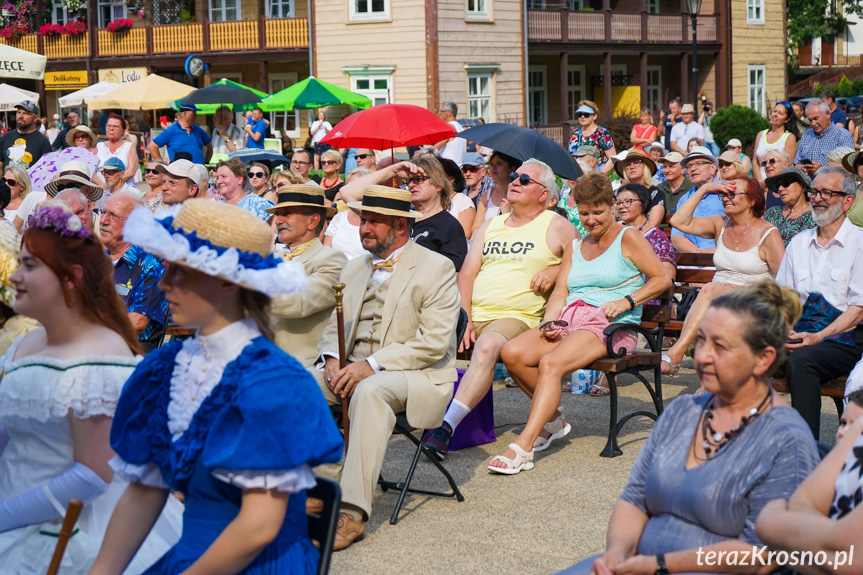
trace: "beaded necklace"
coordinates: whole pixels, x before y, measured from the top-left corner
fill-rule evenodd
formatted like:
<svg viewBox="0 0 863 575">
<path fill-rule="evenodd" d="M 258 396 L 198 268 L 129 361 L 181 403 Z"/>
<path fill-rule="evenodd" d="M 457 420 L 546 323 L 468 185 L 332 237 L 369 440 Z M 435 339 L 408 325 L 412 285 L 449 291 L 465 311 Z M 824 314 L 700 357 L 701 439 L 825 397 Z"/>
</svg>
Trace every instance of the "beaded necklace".
<svg viewBox="0 0 863 575">
<path fill-rule="evenodd" d="M 735 438 L 757 417 L 766 410 L 768 402 L 772 407 L 773 399 L 772 391 L 768 390 L 767 394 L 757 407 L 750 409 L 749 414 L 741 417 L 741 423 L 733 427 L 725 433 L 718 432 L 712 427 L 713 411 L 715 406 L 716 396 L 712 397 L 704 406 L 702 418 L 702 432 L 704 439 L 702 445 L 705 451 L 706 457 L 701 461 L 706 461 L 719 454 L 720 449 L 729 443 Z M 700 459 L 693 447 L 696 459 Z"/>
</svg>

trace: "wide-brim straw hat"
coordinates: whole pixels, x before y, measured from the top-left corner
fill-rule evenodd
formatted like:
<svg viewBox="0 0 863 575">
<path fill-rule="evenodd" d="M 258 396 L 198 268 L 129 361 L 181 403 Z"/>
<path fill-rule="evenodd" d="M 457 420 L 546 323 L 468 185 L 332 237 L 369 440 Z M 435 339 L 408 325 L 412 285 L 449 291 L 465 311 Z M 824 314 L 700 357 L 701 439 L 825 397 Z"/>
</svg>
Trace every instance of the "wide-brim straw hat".
<svg viewBox="0 0 863 575">
<path fill-rule="evenodd" d="M 88 126 L 84 125 L 80 125 L 68 131 L 65 139 L 68 146 L 75 147 L 74 138 L 79 133 L 85 133 L 90 137 L 91 143 L 90 148 L 95 147 L 98 142 L 98 138 Z"/>
<path fill-rule="evenodd" d="M 295 261 L 285 261 L 271 255 L 272 231 L 270 226 L 249 212 L 235 206 L 206 199 L 190 199 L 175 207 L 154 212 L 146 207 L 139 207 L 130 214 L 124 226 L 123 235 L 125 240 L 170 262 L 186 266 L 269 296 L 293 294 L 306 288 L 307 278 L 302 264 Z"/>
<path fill-rule="evenodd" d="M 87 196 L 88 200 L 94 202 L 100 199 L 103 195 L 103 191 L 102 187 L 89 180 L 74 174 L 65 174 L 61 173 L 45 185 L 44 190 L 50 197 L 54 197 L 60 192 L 59 188 L 60 184 L 74 183 L 79 184 L 78 188 Z"/>
<path fill-rule="evenodd" d="M 376 185 L 371 185 L 364 188 L 362 202 L 351 202 L 347 204 L 349 208 L 362 211 L 369 211 L 386 215 L 411 218 L 418 218 L 423 215 L 419 212 L 411 209 L 411 193 L 405 190 Z"/>
<path fill-rule="evenodd" d="M 858 174 L 854 168 L 854 164 L 861 153 L 862 152 L 856 151 L 847 154 L 842 158 L 841 163 L 842 167 L 852 174 L 856 176 Z"/>
<path fill-rule="evenodd" d="M 282 208 L 298 206 L 304 206 L 326 209 L 326 217 L 330 218 L 336 214 L 337 208 L 327 205 L 324 190 L 319 185 L 305 184 L 297 184 L 282 187 L 278 195 L 278 203 L 273 207 L 266 210 L 269 213 L 278 215 Z"/>
<path fill-rule="evenodd" d="M 634 148 L 629 150 L 626 156 L 614 163 L 614 171 L 623 179 L 625 179 L 624 165 L 634 158 L 640 159 L 643 162 L 650 173 L 651 177 L 657 172 L 657 166 L 653 159 L 638 148 Z"/>
</svg>

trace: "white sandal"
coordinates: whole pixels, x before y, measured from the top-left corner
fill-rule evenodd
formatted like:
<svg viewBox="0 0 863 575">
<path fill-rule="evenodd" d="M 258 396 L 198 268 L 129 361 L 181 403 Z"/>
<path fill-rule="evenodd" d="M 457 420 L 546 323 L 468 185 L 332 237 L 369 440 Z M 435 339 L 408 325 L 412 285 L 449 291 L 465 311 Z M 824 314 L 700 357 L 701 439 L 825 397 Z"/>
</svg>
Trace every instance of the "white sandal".
<svg viewBox="0 0 863 575">
<path fill-rule="evenodd" d="M 565 422 L 563 413 L 561 410 L 559 417 L 553 421 L 546 424 L 543 429 L 551 435 L 546 438 L 538 436 L 534 443 L 534 452 L 539 452 L 548 448 L 554 440 L 564 437 L 570 433 L 571 429 L 571 425 Z"/>
<path fill-rule="evenodd" d="M 494 456 L 491 461 L 499 461 L 505 464 L 507 467 L 496 467 L 489 464 L 487 468 L 496 473 L 508 475 L 512 475 L 517 474 L 523 470 L 529 470 L 534 468 L 534 464 L 533 459 L 534 455 L 534 451 L 527 452 L 515 443 L 510 443 L 507 447 L 517 453 L 515 457 L 511 458 L 501 455 Z"/>
</svg>

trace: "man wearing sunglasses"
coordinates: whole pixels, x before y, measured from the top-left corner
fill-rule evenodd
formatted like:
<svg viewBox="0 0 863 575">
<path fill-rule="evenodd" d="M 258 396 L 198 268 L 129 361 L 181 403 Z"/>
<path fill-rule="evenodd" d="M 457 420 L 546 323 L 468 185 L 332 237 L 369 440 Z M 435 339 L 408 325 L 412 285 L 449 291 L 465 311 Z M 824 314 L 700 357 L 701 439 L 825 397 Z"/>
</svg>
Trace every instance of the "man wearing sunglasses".
<svg viewBox="0 0 863 575">
<path fill-rule="evenodd" d="M 720 195 L 725 191 L 724 183 L 716 178 L 718 160 L 704 146 L 697 146 L 679 163 L 687 170 L 689 178 L 693 185 L 692 189 L 679 198 L 676 207 L 680 206 L 691 198 L 697 190 L 704 186 L 711 186 L 698 203 L 692 217 L 702 217 L 725 214 Z M 685 234 L 676 228 L 672 230 L 671 242 L 676 251 L 687 253 L 712 253 L 715 249 L 715 241 L 690 234 Z"/>
<path fill-rule="evenodd" d="M 360 148 L 356 150 L 355 158 L 357 167 L 361 167 L 366 168 L 372 171 L 376 171 L 376 156 L 373 150 L 365 148 Z"/>
<path fill-rule="evenodd" d="M 481 197 L 495 187 L 493 179 L 487 176 L 484 157 L 480 154 L 476 152 L 465 153 L 460 168 L 465 179 L 466 187 L 465 192 L 473 201 L 476 207 Z"/>
<path fill-rule="evenodd" d="M 804 305 L 803 319 L 797 322 L 790 334 L 786 350 L 790 352 L 785 369 L 793 406 L 809 425 L 815 439 L 819 439 L 821 406 L 820 385 L 832 379 L 850 374 L 846 394 L 862 384 L 863 378 L 852 371 L 863 355 L 863 280 L 863 232 L 848 220 L 847 213 L 855 202 L 857 191 L 853 176 L 838 167 L 824 167 L 818 171 L 809 192 L 811 213 L 817 227 L 802 231 L 793 237 L 787 248 L 776 278 L 777 284 L 793 288 L 799 293 Z"/>
<path fill-rule="evenodd" d="M 102 174 L 107 186 L 104 191 L 103 195 L 95 202 L 96 207 L 102 211 L 108 199 L 115 193 L 122 190 L 141 196 L 141 193 L 134 187 L 129 185 L 123 181 L 123 174 L 126 168 L 123 161 L 115 157 L 111 157 L 106 161 L 102 167 Z"/>
<path fill-rule="evenodd" d="M 425 446 L 428 453 L 442 461 L 445 457 L 454 431 L 471 410 L 485 397 L 491 388 L 495 365 L 506 342 L 540 324 L 550 290 L 554 286 L 564 250 L 576 237 L 575 228 L 568 220 L 545 208 L 551 196 L 559 196 L 559 190 L 550 167 L 536 159 L 526 160 L 512 175 L 507 197 L 512 211 L 486 221 L 473 233 L 470 251 L 457 277 L 462 307 L 468 314 L 469 321 L 459 349 L 473 349 L 471 361 L 440 427 L 431 432 Z"/>
</svg>

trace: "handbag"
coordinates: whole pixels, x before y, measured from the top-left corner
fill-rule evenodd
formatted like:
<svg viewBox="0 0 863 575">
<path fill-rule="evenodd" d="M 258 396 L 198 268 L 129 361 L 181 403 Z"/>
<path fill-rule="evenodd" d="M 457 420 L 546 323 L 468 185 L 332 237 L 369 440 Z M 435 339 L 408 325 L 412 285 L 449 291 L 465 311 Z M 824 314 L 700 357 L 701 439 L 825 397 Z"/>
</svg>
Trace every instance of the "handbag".
<svg viewBox="0 0 863 575">
<path fill-rule="evenodd" d="M 689 311 L 700 293 L 700 288 L 692 288 L 682 296 L 681 300 L 677 305 L 676 319 L 680 321 L 684 321 Z"/>
<path fill-rule="evenodd" d="M 816 333 L 823 330 L 843 313 L 827 301 L 821 293 L 810 292 L 804 305 L 801 317 L 795 324 L 794 331 L 804 333 Z M 853 330 L 828 336 L 824 341 L 834 341 L 841 344 L 854 347 L 856 343 Z"/>
</svg>

